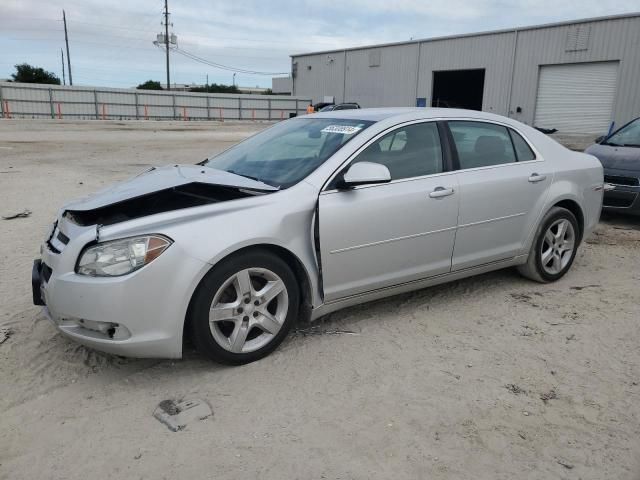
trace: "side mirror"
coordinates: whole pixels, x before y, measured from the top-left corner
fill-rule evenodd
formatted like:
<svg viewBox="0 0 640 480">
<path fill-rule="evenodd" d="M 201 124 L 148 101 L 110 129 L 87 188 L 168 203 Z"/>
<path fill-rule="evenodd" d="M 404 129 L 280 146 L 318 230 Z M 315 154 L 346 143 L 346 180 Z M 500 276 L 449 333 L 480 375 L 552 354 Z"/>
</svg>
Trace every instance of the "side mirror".
<svg viewBox="0 0 640 480">
<path fill-rule="evenodd" d="M 391 175 L 388 168 L 386 166 L 376 163 L 363 161 L 353 164 L 344 175 L 343 179 L 340 183 L 340 188 L 352 188 L 361 185 L 376 184 L 387 183 L 391 181 Z"/>
<path fill-rule="evenodd" d="M 599 144 L 607 138 L 605 137 L 607 136 L 603 135 L 598 137 L 594 140 L 595 142 L 595 143 Z"/>
</svg>

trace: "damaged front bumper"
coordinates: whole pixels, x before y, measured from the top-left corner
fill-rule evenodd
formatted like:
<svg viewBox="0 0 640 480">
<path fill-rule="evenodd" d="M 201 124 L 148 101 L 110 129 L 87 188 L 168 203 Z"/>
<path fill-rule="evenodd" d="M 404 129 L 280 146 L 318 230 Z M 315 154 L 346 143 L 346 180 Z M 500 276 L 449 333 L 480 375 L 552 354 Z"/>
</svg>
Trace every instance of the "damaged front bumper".
<svg viewBox="0 0 640 480">
<path fill-rule="evenodd" d="M 62 334 L 86 346 L 112 354 L 134 357 L 179 358 L 182 353 L 182 338 L 185 316 L 191 296 L 200 279 L 211 266 L 186 254 L 178 245 L 174 245 L 152 263 L 130 274 L 118 277 L 91 277 L 75 273 L 75 265 L 78 255 L 86 243 L 85 234 L 68 242 L 61 251 L 51 247 L 48 240 L 42 247 L 42 258 L 34 261 L 32 272 L 32 292 L 34 304 L 44 306 L 44 312 Z"/>
</svg>

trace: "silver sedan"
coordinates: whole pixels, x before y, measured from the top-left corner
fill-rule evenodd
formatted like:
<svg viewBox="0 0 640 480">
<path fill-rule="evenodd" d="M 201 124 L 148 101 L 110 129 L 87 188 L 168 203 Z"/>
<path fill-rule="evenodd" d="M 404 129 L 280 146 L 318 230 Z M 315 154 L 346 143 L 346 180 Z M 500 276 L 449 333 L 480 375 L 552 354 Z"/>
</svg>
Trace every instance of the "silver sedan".
<svg viewBox="0 0 640 480">
<path fill-rule="evenodd" d="M 482 112 L 447 109 L 404 109 L 394 108 L 321 113 L 281 122 L 200 164 L 159 167 L 89 197 L 64 205 L 42 246 L 42 258 L 34 262 L 32 280 L 34 303 L 42 306 L 61 333 L 85 345 L 116 354 L 141 357 L 181 357 L 184 338 L 188 336 L 202 353 L 219 362 L 240 365 L 266 356 L 280 344 L 296 321 L 316 319 L 339 308 L 515 265 L 523 275 L 541 283 L 559 280 L 570 268 L 581 240 L 591 232 L 599 218 L 603 193 L 603 169 L 597 158 L 568 150 L 541 133 L 514 120 Z"/>
</svg>

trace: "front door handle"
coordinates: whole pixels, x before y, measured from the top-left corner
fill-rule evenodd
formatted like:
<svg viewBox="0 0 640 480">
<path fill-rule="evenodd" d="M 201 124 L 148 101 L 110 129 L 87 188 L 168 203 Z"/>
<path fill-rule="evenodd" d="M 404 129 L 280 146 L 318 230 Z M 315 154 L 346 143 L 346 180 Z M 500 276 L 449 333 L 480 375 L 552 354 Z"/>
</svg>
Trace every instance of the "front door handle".
<svg viewBox="0 0 640 480">
<path fill-rule="evenodd" d="M 454 192 L 453 188 L 436 187 L 429 195 L 430 198 L 440 198 L 448 196 L 453 194 Z"/>
<path fill-rule="evenodd" d="M 534 183 L 540 182 L 546 180 L 546 175 L 541 175 L 537 173 L 532 173 L 530 177 L 528 179 L 529 182 Z"/>
</svg>

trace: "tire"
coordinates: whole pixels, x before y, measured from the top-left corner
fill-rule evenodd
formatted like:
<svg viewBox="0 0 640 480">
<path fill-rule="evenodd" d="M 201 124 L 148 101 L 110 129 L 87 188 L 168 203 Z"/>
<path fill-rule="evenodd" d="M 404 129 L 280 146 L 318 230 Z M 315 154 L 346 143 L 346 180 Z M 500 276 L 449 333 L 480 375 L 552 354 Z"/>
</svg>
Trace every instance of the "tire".
<svg viewBox="0 0 640 480">
<path fill-rule="evenodd" d="M 192 299 L 189 322 L 191 338 L 197 350 L 216 362 L 231 365 L 242 365 L 261 359 L 277 348 L 287 335 L 298 314 L 300 293 L 297 280 L 290 267 L 278 256 L 262 250 L 255 250 L 229 257 L 212 268 L 202 280 Z"/>
<path fill-rule="evenodd" d="M 578 221 L 573 213 L 565 208 L 554 207 L 549 210 L 540 223 L 526 263 L 518 267 L 520 274 L 529 279 L 542 283 L 554 282 L 564 276 L 570 268 L 574 260 L 581 239 Z M 560 226 L 564 226 L 565 230 L 560 239 Z"/>
</svg>

